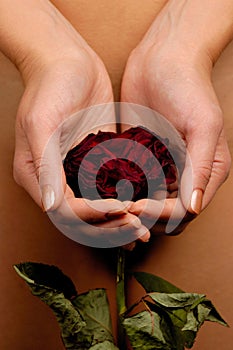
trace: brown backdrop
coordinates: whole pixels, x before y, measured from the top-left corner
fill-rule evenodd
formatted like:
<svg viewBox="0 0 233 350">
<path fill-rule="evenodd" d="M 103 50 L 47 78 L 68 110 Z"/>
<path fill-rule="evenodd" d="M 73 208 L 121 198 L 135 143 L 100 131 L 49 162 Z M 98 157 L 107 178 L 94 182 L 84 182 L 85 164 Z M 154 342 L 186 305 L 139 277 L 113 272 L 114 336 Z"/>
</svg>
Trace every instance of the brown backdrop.
<svg viewBox="0 0 233 350">
<path fill-rule="evenodd" d="M 31 260 L 59 265 L 75 282 L 80 292 L 91 288 L 104 287 L 108 289 L 113 315 L 115 310 L 113 262 L 108 253 L 86 247 L 82 247 L 65 237 L 53 227 L 46 215 L 37 207 L 26 193 L 14 183 L 12 176 L 12 163 L 14 147 L 14 119 L 23 89 L 22 82 L 18 72 L 8 59 L 0 55 L 0 140 L 1 144 L 0 151 L 1 168 L 0 179 L 0 349 L 8 350 L 62 350 L 63 346 L 59 338 L 59 329 L 51 312 L 38 300 L 31 295 L 24 283 L 17 277 L 12 268 L 13 263 Z M 188 291 L 203 292 L 217 305 L 219 310 L 232 328 L 227 329 L 214 324 L 204 325 L 193 349 L 198 350 L 208 350 L 212 349 L 233 350 L 233 285 L 232 281 L 233 259 L 233 211 L 232 207 L 233 181 L 233 172 L 218 193 L 210 206 L 179 237 L 163 237 L 156 239 L 153 244 L 147 246 L 143 253 L 132 254 L 132 265 L 137 269 L 158 274 Z M 127 1 L 127 6 L 121 8 L 107 5 L 111 2 L 103 1 L 88 1 L 56 1 L 57 5 L 77 28 L 104 60 L 112 79 L 116 97 L 118 95 L 121 76 L 128 54 L 140 39 L 161 6 L 161 2 L 148 1 L 146 7 L 139 1 Z M 215 67 L 213 77 L 215 87 L 225 115 L 225 125 L 230 148 L 233 153 L 233 42 L 224 52 Z M 142 292 L 131 280 L 129 300 L 134 300 Z M 119 37 L 119 27 L 123 28 Z"/>
</svg>

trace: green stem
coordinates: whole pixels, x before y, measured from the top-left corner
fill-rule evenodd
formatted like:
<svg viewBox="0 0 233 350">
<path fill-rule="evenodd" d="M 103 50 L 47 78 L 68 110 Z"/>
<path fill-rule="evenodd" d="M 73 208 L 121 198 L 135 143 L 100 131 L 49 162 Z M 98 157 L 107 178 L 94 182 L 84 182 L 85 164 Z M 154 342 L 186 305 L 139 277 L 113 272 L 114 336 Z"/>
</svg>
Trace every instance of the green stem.
<svg viewBox="0 0 233 350">
<path fill-rule="evenodd" d="M 118 338 L 119 348 L 122 350 L 127 350 L 127 348 L 125 338 L 125 333 L 124 329 L 122 325 L 123 314 L 125 313 L 127 309 L 126 305 L 125 290 L 125 251 L 122 247 L 118 249 L 117 270 L 117 298 L 118 320 Z"/>
</svg>

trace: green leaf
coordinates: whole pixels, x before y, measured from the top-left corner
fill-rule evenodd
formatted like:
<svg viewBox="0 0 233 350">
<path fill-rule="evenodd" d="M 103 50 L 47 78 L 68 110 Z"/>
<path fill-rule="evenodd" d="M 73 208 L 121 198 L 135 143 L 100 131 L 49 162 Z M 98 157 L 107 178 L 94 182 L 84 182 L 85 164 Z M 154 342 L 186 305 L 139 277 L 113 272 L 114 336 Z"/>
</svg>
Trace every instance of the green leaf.
<svg viewBox="0 0 233 350">
<path fill-rule="evenodd" d="M 184 332 L 181 330 L 185 324 L 187 319 L 187 313 L 185 309 L 176 309 L 167 308 L 156 303 L 152 303 L 146 300 L 146 303 L 149 309 L 155 312 L 160 316 L 161 320 L 161 327 L 162 331 L 167 343 L 171 348 L 173 350 L 184 350 L 184 345 L 193 338 L 192 332 Z"/>
<path fill-rule="evenodd" d="M 209 309 L 210 310 L 208 314 L 205 319 L 207 321 L 215 322 L 220 324 L 226 327 L 229 327 L 227 323 L 221 316 L 211 301 L 207 299 L 206 299 L 200 304 L 204 307 Z"/>
<path fill-rule="evenodd" d="M 17 273 L 27 282 L 27 281 L 37 285 L 49 287 L 62 293 L 63 293 L 66 298 L 71 299 L 77 295 L 76 289 L 73 283 L 70 278 L 63 274 L 63 273 L 60 269 L 53 265 L 49 265 L 40 263 L 25 262 L 20 264 L 15 265 L 14 267 Z"/>
<path fill-rule="evenodd" d="M 51 266 L 47 265 L 32 263 L 25 263 L 23 264 L 15 265 L 14 267 L 16 271 L 26 282 L 29 286 L 31 290 L 32 294 L 38 297 L 51 308 L 55 315 L 60 326 L 62 338 L 67 350 L 68 349 L 77 349 L 75 342 L 78 336 L 78 334 L 85 325 L 85 323 L 79 311 L 75 309 L 70 300 L 66 299 L 63 293 L 56 289 L 51 287 L 51 285 L 60 285 L 53 281 L 53 274 L 50 275 L 51 269 Z M 60 270 L 52 268 L 54 272 L 55 280 L 57 280 L 59 273 L 62 280 L 64 280 L 64 276 L 61 272 Z M 43 281 L 43 272 L 45 272 L 46 277 Z M 47 278 L 48 274 L 50 276 L 50 280 L 48 281 Z M 47 283 L 50 285 L 48 286 L 42 283 Z M 35 281 L 40 281 L 40 284 Z M 56 272 L 60 271 L 58 274 Z"/>
<path fill-rule="evenodd" d="M 187 313 L 187 319 L 186 323 L 182 329 L 182 331 L 186 331 L 187 330 L 197 332 L 199 328 L 200 323 L 196 318 L 193 311 L 191 311 Z"/>
<path fill-rule="evenodd" d="M 196 306 L 195 309 L 191 310 L 187 315 L 187 321 L 184 327 L 183 326 L 183 330 L 192 330 L 197 332 L 201 326 L 205 321 L 209 321 L 216 322 L 224 326 L 228 326 L 227 324 L 222 318 L 213 305 L 210 300 L 206 299 L 204 299 L 201 303 Z"/>
<path fill-rule="evenodd" d="M 161 319 L 159 315 L 152 311 L 151 312 L 147 311 L 143 311 L 133 316 L 124 319 L 123 324 L 125 328 L 130 341 L 130 343 L 133 349 L 150 350 L 162 349 L 165 350 L 171 350 L 171 346 L 167 344 L 161 329 Z"/>
<path fill-rule="evenodd" d="M 106 292 L 104 289 L 95 289 L 77 296 L 72 302 L 76 309 L 78 309 L 82 316 L 87 326 L 83 328 L 81 332 L 82 336 L 84 339 L 91 334 L 92 336 L 92 341 L 91 343 L 92 347 L 100 343 L 108 342 L 113 343 L 111 320 Z M 116 349 L 116 347 L 113 348 Z"/>
<path fill-rule="evenodd" d="M 141 284 L 148 294 L 149 293 L 153 292 L 168 293 L 182 293 L 183 291 L 169 282 L 163 279 L 162 278 L 149 273 L 143 272 L 134 272 L 133 275 L 137 281 Z"/>
<path fill-rule="evenodd" d="M 173 335 L 174 343 L 176 343 L 175 350 L 182 350 L 185 348 L 192 348 L 198 332 L 203 323 L 211 318 L 210 314 L 215 315 L 214 320 L 221 324 L 226 325 L 225 321 L 221 317 L 216 310 L 211 302 L 204 297 L 206 296 L 202 294 L 190 293 L 149 293 L 149 295 L 155 303 L 155 305 L 150 307 L 152 310 L 161 308 L 167 315 L 170 319 L 171 323 L 170 330 Z"/>
<path fill-rule="evenodd" d="M 185 347 L 189 348 L 193 345 L 196 335 L 196 333 L 192 331 L 188 330 L 183 330 L 184 325 L 187 321 L 187 312 L 183 309 L 175 309 L 171 310 L 170 308 L 167 309 L 163 309 L 169 319 L 169 321 L 167 321 L 165 317 L 165 319 L 168 326 L 169 324 L 170 330 L 170 335 L 171 335 L 169 340 L 168 343 L 172 343 L 173 345 L 172 349 L 177 350 L 184 350 Z"/>
<path fill-rule="evenodd" d="M 148 295 L 157 303 L 168 308 L 183 308 L 189 306 L 191 307 L 194 303 L 196 306 L 196 304 L 201 302 L 205 296 L 205 295 L 201 294 L 191 293 L 159 293 L 155 292 L 153 293 L 149 293 Z"/>
<path fill-rule="evenodd" d="M 161 278 L 145 272 L 134 272 L 133 275 L 136 279 L 144 288 L 152 300 L 154 302 L 151 302 L 144 298 L 144 302 L 149 310 L 160 317 L 160 330 L 164 338 L 167 348 L 164 345 L 163 349 L 179 350 L 183 350 L 186 348 L 192 348 L 196 338 L 197 333 L 204 321 L 208 320 L 216 322 L 226 326 L 226 323 L 219 314 L 210 301 L 206 299 L 204 294 L 190 293 L 185 293 L 179 288 Z M 130 330 L 131 341 L 140 341 L 140 334 L 136 337 L 133 332 L 133 329 L 137 330 L 137 325 L 131 325 L 131 328 L 126 328 L 128 334 L 129 330 Z M 132 311 L 138 303 L 137 303 L 128 310 Z M 143 334 L 142 339 L 147 339 Z M 143 344 L 141 349 L 144 349 Z"/>
<path fill-rule="evenodd" d="M 99 349 L 114 350 L 119 349 L 113 345 L 113 337 L 111 333 L 111 325 L 109 307 L 105 290 L 95 290 L 84 294 L 78 295 L 71 280 L 66 276 L 56 267 L 42 264 L 28 263 L 19 264 L 14 266 L 16 271 L 26 282 L 29 286 L 33 295 L 38 297 L 51 308 L 55 315 L 60 326 L 62 338 L 66 349 L 75 350 L 86 350 L 90 349 L 95 350 Z M 70 298 L 71 300 L 67 299 L 66 296 Z"/>
</svg>

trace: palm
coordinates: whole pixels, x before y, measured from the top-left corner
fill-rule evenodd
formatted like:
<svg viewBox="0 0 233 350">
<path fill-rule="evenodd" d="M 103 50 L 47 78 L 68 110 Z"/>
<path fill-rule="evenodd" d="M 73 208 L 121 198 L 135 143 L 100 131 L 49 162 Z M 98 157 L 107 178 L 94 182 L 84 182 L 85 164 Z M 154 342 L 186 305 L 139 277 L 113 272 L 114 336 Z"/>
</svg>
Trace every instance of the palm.
<svg viewBox="0 0 233 350">
<path fill-rule="evenodd" d="M 151 108 L 157 111 L 170 121 L 173 126 L 177 129 L 181 136 L 185 141 L 192 160 L 194 171 L 194 178 L 201 177 L 202 183 L 207 186 L 204 199 L 203 207 L 209 203 L 219 185 L 222 183 L 226 175 L 225 169 L 229 158 L 229 154 L 225 139 L 221 127 L 222 120 L 220 108 L 209 77 L 209 72 L 202 67 L 189 62 L 173 61 L 169 55 L 161 57 L 159 53 L 154 50 L 142 53 L 142 51 L 135 50 L 132 54 L 128 62 L 123 79 L 122 88 L 122 101 L 137 103 Z M 168 199 L 164 211 L 163 221 L 168 219 L 172 212 L 174 205 L 171 205 L 172 199 Z M 147 214 L 153 219 L 153 210 L 155 210 L 156 203 L 151 201 Z M 140 213 L 143 203 L 135 203 L 133 210 L 135 214 Z M 213 139 L 218 140 L 217 145 L 207 140 L 210 134 Z M 211 172 L 211 177 L 204 175 Z M 203 143 L 202 147 L 199 146 L 201 140 Z M 179 214 L 184 215 L 184 211 Z M 206 153 L 209 157 L 209 161 L 206 155 Z"/>
<path fill-rule="evenodd" d="M 29 80 L 18 111 L 16 130 L 15 175 L 16 181 L 27 190 L 36 202 L 41 206 L 41 192 L 49 183 L 55 190 L 56 200 L 53 206 L 54 212 L 50 214 L 53 221 L 61 230 L 66 227 L 71 228 L 75 227 L 74 232 L 82 230 L 78 218 L 85 222 L 98 223 L 93 233 L 94 237 L 105 233 L 105 231 L 115 233 L 118 241 L 124 227 L 123 232 L 132 232 L 132 240 L 147 233 L 147 229 L 140 226 L 139 221 L 134 215 L 130 214 L 125 215 L 125 206 L 118 201 L 101 200 L 92 202 L 75 198 L 71 190 L 67 185 L 62 165 L 62 158 L 71 147 L 97 126 L 103 130 L 110 130 L 115 131 L 115 117 L 113 104 L 108 104 L 113 98 L 110 80 L 104 67 L 100 60 L 95 55 L 93 60 L 88 57 L 83 57 L 83 62 L 78 61 L 59 62 L 48 69 L 38 70 Z M 111 211 L 115 213 L 112 220 L 106 220 L 106 213 Z M 93 227 L 84 224 L 84 230 L 87 229 L 89 233 Z M 104 104 L 96 109 L 91 107 Z M 139 229 L 135 229 L 135 220 Z M 71 114 L 75 116 L 70 118 Z"/>
<path fill-rule="evenodd" d="M 39 174 L 35 173 L 40 164 L 43 150 L 49 139 L 53 133 L 70 115 L 89 106 L 112 101 L 112 92 L 110 82 L 107 74 L 101 61 L 92 63 L 90 57 L 82 57 L 83 62 L 69 61 L 62 61 L 45 68 L 34 72 L 27 85 L 18 112 L 16 126 L 16 149 L 15 158 L 16 180 L 28 190 L 39 205 L 40 201 L 39 189 L 36 183 Z M 64 141 L 68 131 L 64 125 L 62 133 Z M 86 62 L 88 58 L 90 62 Z"/>
</svg>

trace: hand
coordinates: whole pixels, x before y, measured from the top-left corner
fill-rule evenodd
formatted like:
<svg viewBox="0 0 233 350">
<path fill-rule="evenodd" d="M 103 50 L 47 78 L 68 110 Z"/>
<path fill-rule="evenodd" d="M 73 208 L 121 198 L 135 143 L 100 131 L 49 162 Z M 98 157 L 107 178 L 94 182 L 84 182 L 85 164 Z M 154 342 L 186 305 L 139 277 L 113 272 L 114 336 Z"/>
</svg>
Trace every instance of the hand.
<svg viewBox="0 0 233 350">
<path fill-rule="evenodd" d="M 188 221 L 194 217 L 209 204 L 219 186 L 226 180 L 230 167 L 230 157 L 223 129 L 223 119 L 221 110 L 211 82 L 211 74 L 212 62 L 207 51 L 198 52 L 190 50 L 189 46 L 181 45 L 173 40 L 175 35 L 169 41 L 169 35 L 162 38 L 158 35 L 152 42 L 152 29 L 132 53 L 128 61 L 123 79 L 121 100 L 147 106 L 157 111 L 170 121 L 180 134 L 186 143 L 191 158 L 193 175 L 192 194 L 191 202 L 186 203 L 185 194 L 181 192 L 182 199 L 191 214 L 187 213 L 182 223 L 175 232 L 179 232 L 186 226 Z M 144 209 L 144 219 L 153 222 L 160 205 L 157 201 L 149 200 L 136 202 L 130 211 L 138 215 Z M 167 199 L 159 224 L 155 224 L 154 231 L 164 232 L 166 224 L 175 206 L 176 199 Z M 180 204 L 175 217 L 184 216 L 185 211 Z M 184 178 L 188 169 L 184 170 L 183 178 Z M 156 32 L 154 23 L 153 30 Z"/>
<path fill-rule="evenodd" d="M 88 134 L 95 126 L 103 129 L 115 131 L 115 115 L 113 105 L 107 105 L 99 108 L 99 113 L 92 112 L 92 106 L 113 102 L 113 97 L 111 83 L 103 63 L 78 33 L 58 14 L 55 21 L 59 21 L 59 26 L 61 33 L 57 30 L 49 45 L 40 50 L 36 46 L 28 44 L 29 50 L 17 50 L 24 55 L 14 57 L 25 82 L 26 87 L 18 111 L 16 121 L 16 142 L 14 162 L 14 177 L 17 183 L 27 191 L 39 206 L 48 211 L 58 225 L 70 225 L 74 227 L 73 219 L 78 227 L 76 234 L 84 227 L 89 230 L 95 225 L 94 235 L 99 236 L 108 233 L 106 240 L 111 240 L 110 245 L 126 232 L 132 235 L 132 240 L 147 234 L 147 229 L 142 226 L 138 218 L 127 212 L 124 204 L 116 200 L 112 201 L 103 200 L 90 202 L 84 199 L 76 199 L 66 182 L 62 164 L 62 160 L 68 150 Z M 79 111 L 76 118 L 69 117 Z"/>
</svg>

